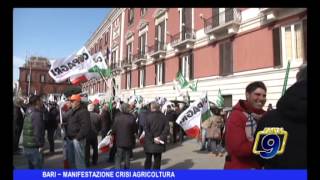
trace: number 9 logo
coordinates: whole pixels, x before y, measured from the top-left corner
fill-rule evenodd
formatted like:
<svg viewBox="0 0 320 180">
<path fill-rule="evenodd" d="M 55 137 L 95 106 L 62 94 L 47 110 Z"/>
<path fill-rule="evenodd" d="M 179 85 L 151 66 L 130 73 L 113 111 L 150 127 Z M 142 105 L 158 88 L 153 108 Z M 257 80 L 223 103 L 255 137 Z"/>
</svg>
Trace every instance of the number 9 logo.
<svg viewBox="0 0 320 180">
<path fill-rule="evenodd" d="M 272 158 L 276 155 L 280 148 L 280 140 L 279 136 L 274 134 L 270 134 L 263 137 L 261 141 L 261 146 L 264 151 L 260 152 L 260 156 L 263 158 L 268 159 Z"/>
<path fill-rule="evenodd" d="M 259 131 L 256 136 L 254 145 L 253 149 L 253 153 L 258 155 L 262 158 L 266 159 L 270 159 L 274 157 L 283 153 L 284 153 L 285 148 L 288 136 L 288 132 L 286 131 L 282 128 L 264 128 L 264 130 L 263 131 Z M 280 138 L 280 136 L 282 137 L 284 138 Z"/>
</svg>

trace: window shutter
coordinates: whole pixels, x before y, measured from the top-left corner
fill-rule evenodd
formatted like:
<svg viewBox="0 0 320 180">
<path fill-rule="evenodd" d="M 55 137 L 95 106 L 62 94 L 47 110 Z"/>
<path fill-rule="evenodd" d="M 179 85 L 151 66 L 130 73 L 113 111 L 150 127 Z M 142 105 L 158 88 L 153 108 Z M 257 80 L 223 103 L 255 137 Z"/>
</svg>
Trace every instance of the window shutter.
<svg viewBox="0 0 320 180">
<path fill-rule="evenodd" d="M 281 33 L 280 28 L 277 28 L 273 29 L 273 45 L 274 61 L 274 66 L 280 66 L 282 65 L 281 60 L 281 48 L 280 44 L 281 46 L 280 31 Z"/>
<path fill-rule="evenodd" d="M 158 43 L 159 39 L 158 34 L 158 26 L 160 25 L 156 25 L 155 28 L 155 37 L 154 50 L 157 51 L 158 49 Z"/>
<path fill-rule="evenodd" d="M 144 68 L 144 73 L 143 86 L 147 85 L 146 84 L 146 67 L 144 65 L 143 70 Z"/>
<path fill-rule="evenodd" d="M 164 43 L 164 37 L 166 33 L 165 32 L 165 22 L 164 20 L 161 24 L 160 29 L 161 27 L 161 32 L 160 45 L 160 49 L 163 49 Z"/>
<path fill-rule="evenodd" d="M 303 48 L 304 52 L 304 63 L 308 62 L 307 61 L 307 19 L 303 20 L 303 42 L 304 50 Z"/>
<path fill-rule="evenodd" d="M 191 54 L 189 56 L 189 79 L 192 80 L 194 79 L 194 65 L 193 52 L 191 52 Z"/>
<path fill-rule="evenodd" d="M 224 67 L 225 65 L 226 71 L 224 71 L 228 74 L 232 74 L 233 72 L 233 56 L 232 41 L 229 41 L 225 43 L 225 52 L 224 50 L 225 56 L 225 62 Z"/>
<path fill-rule="evenodd" d="M 191 33 L 192 25 L 192 8 L 185 8 L 185 23 L 186 31 L 189 33 Z"/>
<path fill-rule="evenodd" d="M 182 57 L 180 55 L 179 59 L 179 63 L 178 72 L 182 73 Z"/>
<path fill-rule="evenodd" d="M 139 39 L 138 50 L 138 54 L 140 54 L 141 50 L 141 46 L 142 36 L 140 36 Z"/>
<path fill-rule="evenodd" d="M 164 85 L 165 81 L 165 68 L 166 70 L 165 65 L 166 64 L 163 60 L 162 65 L 162 82 Z"/>
<path fill-rule="evenodd" d="M 219 8 L 212 8 L 212 12 L 213 24 L 212 23 L 213 27 L 215 27 L 219 25 Z"/>
<path fill-rule="evenodd" d="M 141 69 L 138 69 L 138 87 L 140 87 L 140 77 L 141 79 L 140 73 Z"/>
<path fill-rule="evenodd" d="M 157 64 L 155 64 L 155 85 L 157 85 Z"/>
<path fill-rule="evenodd" d="M 224 73 L 223 69 L 224 57 L 224 43 L 220 43 L 219 46 L 219 60 L 220 58 L 219 69 L 220 75 L 223 75 Z"/>
</svg>

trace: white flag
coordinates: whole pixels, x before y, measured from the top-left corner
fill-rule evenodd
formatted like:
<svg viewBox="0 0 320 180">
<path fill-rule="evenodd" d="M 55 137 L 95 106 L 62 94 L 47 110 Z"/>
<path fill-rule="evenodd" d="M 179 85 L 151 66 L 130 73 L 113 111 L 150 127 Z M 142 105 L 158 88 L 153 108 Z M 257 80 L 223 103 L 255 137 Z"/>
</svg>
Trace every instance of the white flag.
<svg viewBox="0 0 320 180">
<path fill-rule="evenodd" d="M 200 131 L 200 129 L 201 117 L 203 113 L 207 112 L 208 108 L 208 101 L 207 96 L 204 95 L 198 100 L 194 102 L 184 111 L 180 114 L 176 121 L 176 123 L 180 125 L 184 130 L 188 136 L 192 137 L 196 137 L 199 135 Z"/>
<path fill-rule="evenodd" d="M 87 73 L 88 69 L 94 66 L 94 62 L 91 56 L 85 47 L 83 47 L 75 54 L 68 57 L 63 60 L 58 60 L 50 61 L 51 65 L 49 72 L 49 74 L 55 81 L 56 82 L 60 82 L 64 81 L 70 77 L 72 76 Z"/>
</svg>

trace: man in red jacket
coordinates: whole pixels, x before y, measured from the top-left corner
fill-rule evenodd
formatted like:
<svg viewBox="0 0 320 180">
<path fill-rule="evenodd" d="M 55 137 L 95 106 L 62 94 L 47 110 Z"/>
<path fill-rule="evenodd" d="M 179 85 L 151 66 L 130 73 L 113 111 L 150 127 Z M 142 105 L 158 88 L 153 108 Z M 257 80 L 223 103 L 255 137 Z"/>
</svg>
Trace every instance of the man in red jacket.
<svg viewBox="0 0 320 180">
<path fill-rule="evenodd" d="M 232 111 L 226 124 L 226 146 L 228 153 L 225 164 L 224 169 L 249 169 L 254 168 L 256 169 L 261 168 L 257 161 L 252 153 L 252 149 L 254 142 L 254 136 L 255 130 L 257 126 L 257 122 L 261 117 L 265 111 L 262 109 L 266 101 L 266 87 L 263 82 L 257 81 L 249 84 L 246 88 L 246 100 L 241 100 L 234 106 Z"/>
</svg>

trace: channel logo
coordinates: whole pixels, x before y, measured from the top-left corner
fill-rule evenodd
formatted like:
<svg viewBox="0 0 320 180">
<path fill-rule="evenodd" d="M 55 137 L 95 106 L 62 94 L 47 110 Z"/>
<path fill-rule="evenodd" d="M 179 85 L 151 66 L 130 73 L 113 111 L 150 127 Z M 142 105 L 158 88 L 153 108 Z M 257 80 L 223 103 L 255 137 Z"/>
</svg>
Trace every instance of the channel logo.
<svg viewBox="0 0 320 180">
<path fill-rule="evenodd" d="M 270 159 L 276 156 L 276 155 L 280 155 L 284 153 L 285 148 L 288 136 L 288 132 L 281 128 L 267 127 L 257 133 L 254 144 L 253 151 L 254 154 L 260 155 L 260 157 L 266 159 Z"/>
</svg>

